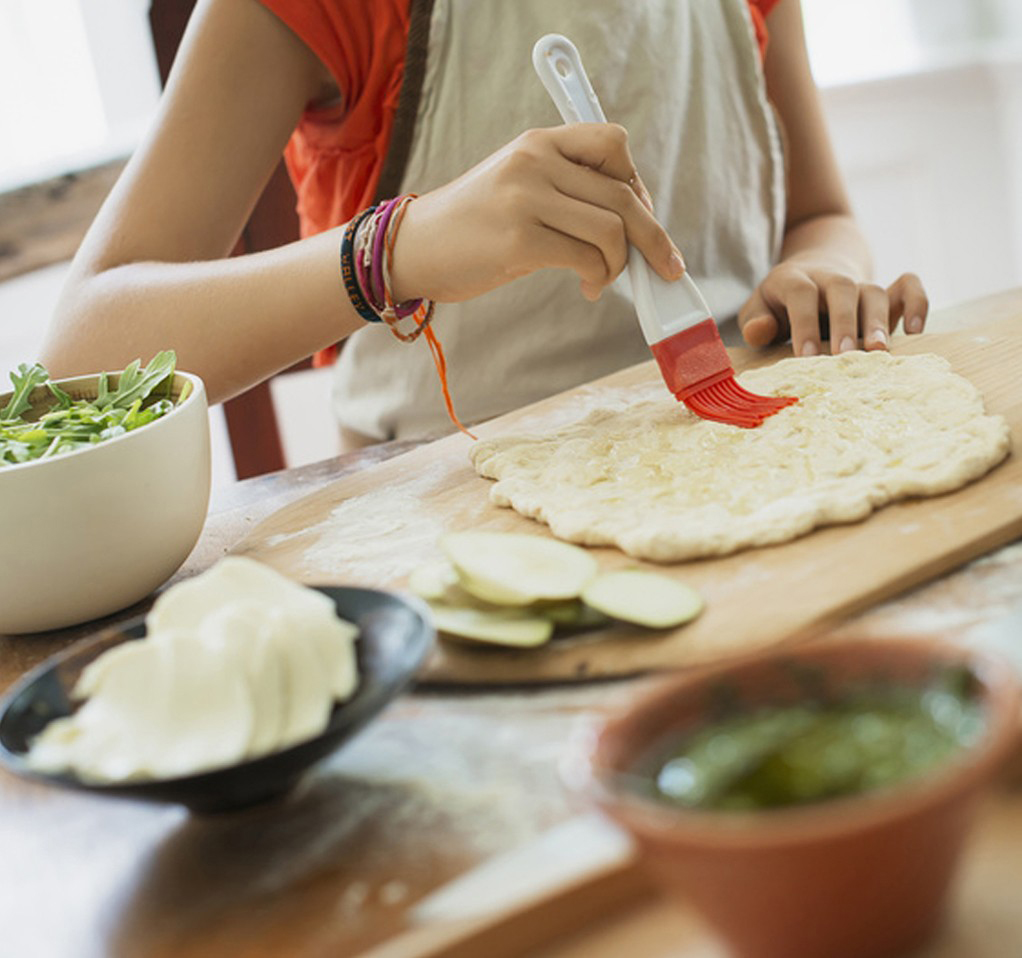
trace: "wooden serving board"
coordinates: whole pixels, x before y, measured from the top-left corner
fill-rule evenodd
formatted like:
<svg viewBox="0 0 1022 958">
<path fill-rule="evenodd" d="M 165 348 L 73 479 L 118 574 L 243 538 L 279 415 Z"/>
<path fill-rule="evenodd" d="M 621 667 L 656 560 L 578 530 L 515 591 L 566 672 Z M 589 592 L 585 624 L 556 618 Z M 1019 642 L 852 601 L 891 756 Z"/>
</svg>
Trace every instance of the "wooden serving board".
<svg viewBox="0 0 1022 958">
<path fill-rule="evenodd" d="M 509 650 L 440 642 L 421 679 L 433 683 L 508 684 L 574 680 L 688 666 L 808 637 L 869 606 L 948 571 L 1022 534 L 1022 344 L 1018 316 L 960 331 L 896 339 L 894 353 L 938 352 L 982 391 L 988 412 L 1004 415 L 1011 424 L 1014 452 L 989 475 L 953 494 L 892 505 L 855 524 L 827 527 L 783 545 L 745 551 L 732 556 L 654 567 L 697 588 L 707 600 L 701 618 L 678 630 L 656 634 L 622 628 L 554 642 L 538 650 Z M 439 536 L 453 530 L 486 529 L 549 535 L 547 527 L 489 502 L 490 481 L 477 476 L 467 458 L 471 440 L 455 434 L 343 479 L 293 504 L 256 526 L 234 551 L 250 556 L 308 584 L 351 584 L 401 590 L 412 568 L 439 557 Z M 660 375 L 651 361 L 500 417 L 476 429 L 480 438 L 549 431 L 576 420 L 593 408 L 651 388 Z M 781 355 L 735 350 L 731 355 L 738 371 L 773 361 Z M 612 548 L 591 550 L 604 570 L 637 562 Z"/>
</svg>

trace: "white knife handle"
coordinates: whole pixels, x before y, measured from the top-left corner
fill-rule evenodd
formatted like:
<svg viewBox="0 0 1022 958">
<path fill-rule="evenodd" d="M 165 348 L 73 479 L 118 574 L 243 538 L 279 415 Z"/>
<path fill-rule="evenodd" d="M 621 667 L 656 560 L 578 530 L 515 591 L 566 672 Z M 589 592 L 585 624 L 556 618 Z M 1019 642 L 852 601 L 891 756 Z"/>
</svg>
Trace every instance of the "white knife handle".
<svg viewBox="0 0 1022 958">
<path fill-rule="evenodd" d="M 648 344 L 652 345 L 710 315 L 704 300 L 687 273 L 676 283 L 670 285 L 650 270 L 642 254 L 630 244 L 626 283 L 624 274 L 618 279 L 631 294 L 643 334 Z M 568 38 L 558 34 L 548 34 L 539 39 L 534 46 L 532 55 L 534 68 L 566 123 L 587 122 L 607 122 L 605 115 L 584 69 L 577 48 Z"/>
</svg>

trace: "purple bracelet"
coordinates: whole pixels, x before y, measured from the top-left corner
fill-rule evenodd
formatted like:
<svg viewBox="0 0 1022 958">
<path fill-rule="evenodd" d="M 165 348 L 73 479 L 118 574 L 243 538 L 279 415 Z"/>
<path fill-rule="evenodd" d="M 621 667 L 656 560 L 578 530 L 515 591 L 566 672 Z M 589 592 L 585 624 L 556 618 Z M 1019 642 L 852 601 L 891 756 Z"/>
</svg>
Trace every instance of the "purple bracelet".
<svg viewBox="0 0 1022 958">
<path fill-rule="evenodd" d="M 414 314 L 422 304 L 422 299 L 418 298 L 401 303 L 391 303 L 391 311 L 396 319 L 402 319 Z M 397 209 L 406 198 L 398 196 L 393 202 L 393 206 L 387 211 L 386 222 L 381 223 L 385 242 L 390 220 Z M 385 292 L 384 300 L 390 302 L 386 295 L 389 285 L 387 281 L 387 258 L 381 256 L 378 261 L 381 275 L 381 287 Z"/>
<path fill-rule="evenodd" d="M 377 214 L 376 231 L 373 241 L 369 291 L 374 307 L 381 311 L 386 307 L 382 266 L 384 250 L 384 242 L 388 225 L 394 210 L 399 202 L 399 197 L 384 202 L 378 210 Z"/>
</svg>

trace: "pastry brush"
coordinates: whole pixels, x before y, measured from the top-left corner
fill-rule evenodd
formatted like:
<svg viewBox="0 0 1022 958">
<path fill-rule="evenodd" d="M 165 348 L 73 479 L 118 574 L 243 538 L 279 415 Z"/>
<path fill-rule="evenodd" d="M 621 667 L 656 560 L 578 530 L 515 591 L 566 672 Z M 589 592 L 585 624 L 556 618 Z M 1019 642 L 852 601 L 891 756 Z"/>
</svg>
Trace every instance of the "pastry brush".
<svg viewBox="0 0 1022 958">
<path fill-rule="evenodd" d="M 678 281 L 667 282 L 651 271 L 640 251 L 630 245 L 627 270 L 640 327 L 671 393 L 695 414 L 705 419 L 743 427 L 756 427 L 773 414 L 798 401 L 796 397 L 766 397 L 749 392 L 736 381 L 731 362 L 709 308 L 687 271 Z M 607 122 L 573 43 L 562 35 L 550 34 L 539 39 L 533 49 L 533 65 L 565 122 Z"/>
</svg>

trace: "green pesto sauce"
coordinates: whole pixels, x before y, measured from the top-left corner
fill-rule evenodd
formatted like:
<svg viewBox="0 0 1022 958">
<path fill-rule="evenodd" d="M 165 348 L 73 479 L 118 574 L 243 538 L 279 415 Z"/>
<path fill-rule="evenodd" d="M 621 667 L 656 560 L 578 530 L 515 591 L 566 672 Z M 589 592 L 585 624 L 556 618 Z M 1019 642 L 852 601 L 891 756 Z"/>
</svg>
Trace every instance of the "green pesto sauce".
<svg viewBox="0 0 1022 958">
<path fill-rule="evenodd" d="M 971 673 L 963 669 L 948 669 L 932 684 L 915 688 L 904 686 L 880 686 L 862 690 L 838 702 L 817 702 L 766 708 L 729 718 L 700 729 L 669 750 L 667 758 L 655 765 L 654 788 L 660 798 L 685 807 L 730 811 L 757 810 L 812 803 L 881 789 L 926 773 L 981 737 L 986 726 L 982 709 L 970 692 L 975 682 Z"/>
</svg>

